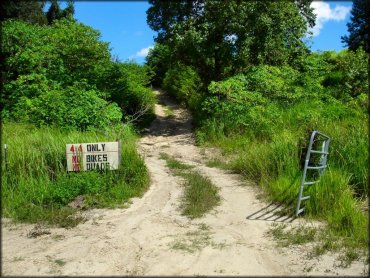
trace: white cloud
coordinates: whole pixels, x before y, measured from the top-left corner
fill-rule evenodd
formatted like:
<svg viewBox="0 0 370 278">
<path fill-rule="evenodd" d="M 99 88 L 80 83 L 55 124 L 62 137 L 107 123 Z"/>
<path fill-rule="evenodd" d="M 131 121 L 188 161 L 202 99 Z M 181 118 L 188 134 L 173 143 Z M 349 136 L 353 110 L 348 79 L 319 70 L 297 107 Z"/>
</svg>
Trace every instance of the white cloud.
<svg viewBox="0 0 370 278">
<path fill-rule="evenodd" d="M 150 46 L 145 48 L 144 48 L 137 52 L 136 55 L 138 57 L 146 57 L 148 55 L 149 51 L 149 50 L 154 48 L 154 46 Z"/>
<path fill-rule="evenodd" d="M 145 48 L 143 48 L 134 55 L 134 57 L 146 57 L 148 54 L 150 49 L 154 48 L 154 46 L 149 46 Z M 130 56 L 130 57 L 134 58 L 131 56 Z"/>
<path fill-rule="evenodd" d="M 318 16 L 316 16 L 316 25 L 309 31 L 312 31 L 313 35 L 314 36 L 318 36 L 320 32 L 324 25 L 327 21 L 341 21 L 345 19 L 345 18 L 349 13 L 351 9 L 351 7 L 337 5 L 336 4 L 334 8 L 330 8 L 330 7 L 329 3 L 321 1 L 313 1 L 310 6 L 314 9 L 314 13 Z"/>
</svg>

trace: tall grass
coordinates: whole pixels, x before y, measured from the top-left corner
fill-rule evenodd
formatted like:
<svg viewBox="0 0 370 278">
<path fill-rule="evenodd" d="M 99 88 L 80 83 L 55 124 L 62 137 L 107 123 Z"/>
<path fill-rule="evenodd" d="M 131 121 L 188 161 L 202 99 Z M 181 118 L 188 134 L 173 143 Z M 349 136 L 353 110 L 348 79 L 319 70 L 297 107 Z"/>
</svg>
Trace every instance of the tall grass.
<svg viewBox="0 0 370 278">
<path fill-rule="evenodd" d="M 198 171 L 192 170 L 193 166 L 185 164 L 172 157 L 165 153 L 160 154 L 161 159 L 165 160 L 167 166 L 173 171 L 175 175 L 181 176 L 184 180 L 184 192 L 181 204 L 182 214 L 187 216 L 192 219 L 201 217 L 210 211 L 220 203 L 221 199 L 219 193 L 218 194 L 219 189 L 214 185 L 210 179 L 201 175 Z"/>
<path fill-rule="evenodd" d="M 195 171 L 191 171 L 182 175 L 185 180 L 185 188 L 182 205 L 183 214 L 186 215 L 192 219 L 201 217 L 219 204 L 221 199 L 218 192 L 218 188 L 213 184 L 209 178 L 202 176 L 199 172 Z"/>
<path fill-rule="evenodd" d="M 224 153 L 229 155 L 231 161 L 225 166 L 251 179 L 264 188 L 269 199 L 276 202 L 283 202 L 292 214 L 295 209 L 299 187 L 302 176 L 303 165 L 306 150 L 311 132 L 316 129 L 330 136 L 331 142 L 329 149 L 328 168 L 320 182 L 308 189 L 312 199 L 305 201 L 307 216 L 321 219 L 327 222 L 330 233 L 345 238 L 357 247 L 368 248 L 368 213 L 361 209 L 361 204 L 365 199 L 368 193 L 368 172 L 369 168 L 368 153 L 368 119 L 367 114 L 336 103 L 332 104 L 313 101 L 305 101 L 280 110 L 280 115 L 263 135 L 259 134 L 259 130 L 247 130 L 241 134 L 237 131 L 233 134 L 227 136 L 213 133 L 214 127 L 206 124 L 201 127 L 199 132 L 206 137 L 208 144 L 220 147 Z"/>
<path fill-rule="evenodd" d="M 143 193 L 148 186 L 149 178 L 145 165 L 137 153 L 135 143 L 136 137 L 132 129 L 128 126 L 104 133 L 93 131 L 85 132 L 67 131 L 51 128 L 37 128 L 31 125 L 15 123 L 5 123 L 3 127 L 3 143 L 8 144 L 8 164 L 2 163 L 3 170 L 2 185 L 2 206 L 3 216 L 23 221 L 34 222 L 43 222 L 67 226 L 77 224 L 72 222 L 74 210 L 66 205 L 79 196 L 84 195 L 84 207 L 114 207 L 122 205 L 129 198 Z M 67 143 L 82 143 L 106 141 L 115 141 L 120 139 L 122 143 L 121 154 L 121 164 L 119 170 L 100 172 L 94 171 L 90 172 L 70 173 L 66 172 L 66 156 L 65 149 Z"/>
</svg>

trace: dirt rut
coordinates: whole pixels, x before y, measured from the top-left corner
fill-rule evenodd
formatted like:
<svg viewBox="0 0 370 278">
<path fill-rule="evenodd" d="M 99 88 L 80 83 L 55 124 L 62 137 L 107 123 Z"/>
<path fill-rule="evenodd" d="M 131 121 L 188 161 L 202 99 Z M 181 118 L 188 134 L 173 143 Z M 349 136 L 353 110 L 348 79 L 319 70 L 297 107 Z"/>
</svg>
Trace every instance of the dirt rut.
<svg viewBox="0 0 370 278">
<path fill-rule="evenodd" d="M 150 187 L 143 197 L 132 199 L 130 207 L 126 209 L 98 209 L 87 211 L 86 216 L 89 220 L 72 229 L 51 228 L 49 233 L 36 238 L 28 238 L 27 235 L 34 225 L 2 223 L 2 275 L 304 275 L 363 274 L 363 267 L 359 262 L 346 269 L 334 269 L 335 257 L 328 255 L 322 257 L 320 261 L 303 259 L 303 249 L 277 249 L 273 239 L 265 235 L 273 221 L 268 221 L 271 214 L 264 214 L 269 205 L 257 199 L 257 190 L 255 186 L 249 185 L 238 176 L 218 169 L 205 166 L 206 158 L 218 150 L 204 150 L 195 146 L 190 114 L 175 103 L 161 92 L 156 91 L 159 101 L 155 108 L 157 116 L 146 134 L 140 141 L 138 146 L 149 170 L 151 179 Z M 166 153 L 194 167 L 207 177 L 220 189 L 221 204 L 201 219 L 191 220 L 182 215 L 179 207 L 183 190 L 181 178 L 174 176 L 160 157 L 161 152 Z M 264 217 L 255 217 L 259 214 Z"/>
</svg>

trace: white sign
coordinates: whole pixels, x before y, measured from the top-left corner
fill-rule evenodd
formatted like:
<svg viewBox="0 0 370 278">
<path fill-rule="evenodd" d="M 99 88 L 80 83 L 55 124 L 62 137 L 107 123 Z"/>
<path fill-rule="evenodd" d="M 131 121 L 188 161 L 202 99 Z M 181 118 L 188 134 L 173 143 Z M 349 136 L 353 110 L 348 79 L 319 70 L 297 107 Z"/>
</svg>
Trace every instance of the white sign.
<svg viewBox="0 0 370 278">
<path fill-rule="evenodd" d="M 66 144 L 67 171 L 79 172 L 79 171 L 102 170 L 113 170 L 118 169 L 120 162 L 120 142 L 100 142 L 96 143 Z"/>
</svg>

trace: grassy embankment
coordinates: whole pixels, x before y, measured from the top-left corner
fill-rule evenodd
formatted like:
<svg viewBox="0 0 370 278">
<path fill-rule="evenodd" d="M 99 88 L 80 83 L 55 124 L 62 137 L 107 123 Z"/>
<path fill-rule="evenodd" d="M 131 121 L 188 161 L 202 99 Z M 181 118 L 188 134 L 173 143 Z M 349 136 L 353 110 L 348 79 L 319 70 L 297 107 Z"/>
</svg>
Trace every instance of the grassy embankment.
<svg viewBox="0 0 370 278">
<path fill-rule="evenodd" d="M 7 123 L 3 125 L 3 143 L 8 144 L 8 165 L 3 164 L 2 189 L 2 207 L 3 217 L 8 217 L 18 221 L 35 223 L 39 222 L 67 227 L 74 226 L 82 219 L 75 214 L 76 209 L 66 206 L 78 196 L 84 195 L 84 208 L 122 207 L 129 198 L 140 195 L 148 188 L 149 178 L 146 167 L 136 150 L 136 136 L 129 126 L 104 133 L 93 131 L 86 132 L 70 131 L 63 131 L 55 128 L 37 128 L 29 124 Z M 104 142 L 121 140 L 122 144 L 121 153 L 121 164 L 119 170 L 103 172 L 92 171 L 88 172 L 72 173 L 66 172 L 66 144 L 72 143 Z"/>
<path fill-rule="evenodd" d="M 350 261 L 359 258 L 352 253 L 365 254 L 367 249 L 369 237 L 368 232 L 368 210 L 367 206 L 368 180 L 368 117 L 366 113 L 338 104 L 326 104 L 318 102 L 304 102 L 279 110 L 278 117 L 264 130 L 250 130 L 240 134 L 235 132 L 227 135 L 219 134 L 218 129 L 210 125 L 204 127 L 201 135 L 207 134 L 207 145 L 220 147 L 225 155 L 229 158 L 227 163 L 219 158 L 210 161 L 209 165 L 219 166 L 233 171 L 253 180 L 264 189 L 267 199 L 278 204 L 283 202 L 287 213 L 293 214 L 297 200 L 298 191 L 302 176 L 302 169 L 305 152 L 311 132 L 316 129 L 330 136 L 331 140 L 328 162 L 329 167 L 318 184 L 311 186 L 306 193 L 312 197 L 306 204 L 305 218 L 321 220 L 327 224 L 325 228 L 315 233 L 309 232 L 311 240 L 317 238 L 317 244 L 310 254 L 320 255 L 330 250 L 344 250 L 343 264 L 347 267 Z M 295 230 L 288 232 L 282 237 L 284 228 L 274 234 L 289 240 L 287 244 L 300 244 L 294 241 L 294 237 L 302 238 L 301 234 L 307 234 L 307 231 Z"/>
</svg>

